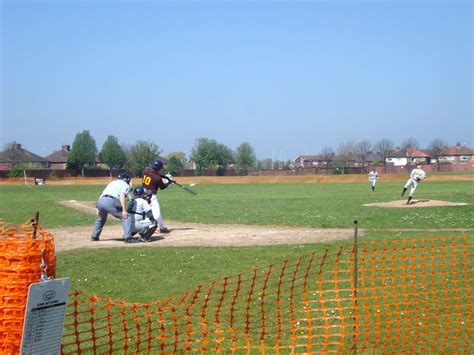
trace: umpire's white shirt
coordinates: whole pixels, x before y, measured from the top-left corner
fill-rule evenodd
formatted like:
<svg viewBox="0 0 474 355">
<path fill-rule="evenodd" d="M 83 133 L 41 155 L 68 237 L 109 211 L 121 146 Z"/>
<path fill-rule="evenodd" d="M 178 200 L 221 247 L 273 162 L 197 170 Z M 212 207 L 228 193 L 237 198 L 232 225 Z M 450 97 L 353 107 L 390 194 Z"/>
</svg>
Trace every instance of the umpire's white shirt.
<svg viewBox="0 0 474 355">
<path fill-rule="evenodd" d="M 107 195 L 111 196 L 115 198 L 119 199 L 121 194 L 124 193 L 122 194 L 128 195 L 130 188 L 129 184 L 122 180 L 114 180 L 107 185 L 103 191 L 100 197 Z"/>
</svg>

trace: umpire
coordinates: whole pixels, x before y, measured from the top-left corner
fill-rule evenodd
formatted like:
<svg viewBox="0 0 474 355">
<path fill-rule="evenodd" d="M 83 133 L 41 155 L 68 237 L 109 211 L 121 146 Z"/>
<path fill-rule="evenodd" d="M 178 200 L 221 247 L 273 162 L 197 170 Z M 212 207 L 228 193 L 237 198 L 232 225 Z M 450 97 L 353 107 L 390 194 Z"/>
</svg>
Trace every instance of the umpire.
<svg viewBox="0 0 474 355">
<path fill-rule="evenodd" d="M 108 214 L 110 214 L 121 221 L 124 233 L 123 237 L 125 242 L 129 242 L 132 238 L 131 234 L 132 220 L 128 216 L 125 200 L 131 189 L 130 185 L 131 177 L 128 173 L 120 173 L 117 179 L 109 183 L 104 189 L 96 203 L 97 211 L 97 218 L 92 232 L 91 241 L 98 241 L 103 228 L 106 222 Z"/>
</svg>

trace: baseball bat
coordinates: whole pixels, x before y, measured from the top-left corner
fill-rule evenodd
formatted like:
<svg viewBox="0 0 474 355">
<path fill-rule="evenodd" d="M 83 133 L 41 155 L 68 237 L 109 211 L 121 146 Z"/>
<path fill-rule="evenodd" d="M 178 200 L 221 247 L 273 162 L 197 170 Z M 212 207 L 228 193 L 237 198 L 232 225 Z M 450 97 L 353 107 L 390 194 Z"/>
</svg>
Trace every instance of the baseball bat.
<svg viewBox="0 0 474 355">
<path fill-rule="evenodd" d="M 193 195 L 197 195 L 197 193 L 189 188 L 187 188 L 187 187 L 180 184 L 173 180 L 172 182 L 178 186 L 182 188 L 186 191 L 192 194 Z"/>
</svg>

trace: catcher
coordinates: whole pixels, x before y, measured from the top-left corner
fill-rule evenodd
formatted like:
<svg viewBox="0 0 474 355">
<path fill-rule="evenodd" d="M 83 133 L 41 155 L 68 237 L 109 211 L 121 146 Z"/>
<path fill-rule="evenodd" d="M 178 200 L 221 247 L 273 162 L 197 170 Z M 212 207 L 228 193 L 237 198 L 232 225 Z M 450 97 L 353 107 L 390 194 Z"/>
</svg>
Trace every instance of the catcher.
<svg viewBox="0 0 474 355">
<path fill-rule="evenodd" d="M 417 162 L 416 168 L 411 171 L 411 174 L 409 179 L 405 185 L 401 194 L 402 198 L 403 197 L 409 186 L 412 185 L 408 198 L 407 204 L 411 204 L 410 203 L 412 199 L 419 182 L 420 182 L 426 178 L 426 173 L 423 169 L 422 171 L 422 166 L 420 162 Z"/>
<path fill-rule="evenodd" d="M 153 216 L 151 207 L 147 199 L 145 190 L 142 186 L 138 186 L 133 190 L 134 196 L 131 201 L 127 209 L 127 213 L 128 212 L 132 219 L 132 236 L 138 233 L 140 236 L 137 242 L 147 242 L 151 241 L 151 237 L 157 228 L 159 226 Z"/>
</svg>

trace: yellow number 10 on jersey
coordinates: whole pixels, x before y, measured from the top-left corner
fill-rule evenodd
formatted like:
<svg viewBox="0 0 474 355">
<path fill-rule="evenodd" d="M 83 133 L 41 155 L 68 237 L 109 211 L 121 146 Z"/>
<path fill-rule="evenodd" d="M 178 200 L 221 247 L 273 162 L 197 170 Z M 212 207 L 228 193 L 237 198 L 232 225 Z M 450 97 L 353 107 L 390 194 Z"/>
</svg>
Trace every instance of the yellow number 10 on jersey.
<svg viewBox="0 0 474 355">
<path fill-rule="evenodd" d="M 142 179 L 142 184 L 145 185 L 149 185 L 151 182 L 151 177 L 147 175 L 144 175 Z"/>
</svg>

